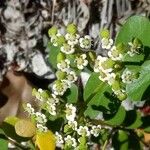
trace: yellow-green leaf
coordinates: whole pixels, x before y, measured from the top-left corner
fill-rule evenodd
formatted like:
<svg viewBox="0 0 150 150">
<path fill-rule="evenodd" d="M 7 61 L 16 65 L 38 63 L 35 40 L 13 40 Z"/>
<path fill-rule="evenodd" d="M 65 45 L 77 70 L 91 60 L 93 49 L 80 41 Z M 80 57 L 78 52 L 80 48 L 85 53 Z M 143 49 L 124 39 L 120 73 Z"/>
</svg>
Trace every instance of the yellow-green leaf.
<svg viewBox="0 0 150 150">
<path fill-rule="evenodd" d="M 40 150 L 55 150 L 55 137 L 51 131 L 46 131 L 48 132 L 37 132 L 36 137 L 36 144 Z"/>
<path fill-rule="evenodd" d="M 8 117 L 3 121 L 13 126 L 15 126 L 16 122 L 19 121 L 19 118 L 18 118 L 14 116 L 10 116 Z"/>
<path fill-rule="evenodd" d="M 36 132 L 36 128 L 34 124 L 30 121 L 26 120 L 19 120 L 15 125 L 15 130 L 18 135 L 22 137 L 30 137 L 34 136 Z"/>
</svg>

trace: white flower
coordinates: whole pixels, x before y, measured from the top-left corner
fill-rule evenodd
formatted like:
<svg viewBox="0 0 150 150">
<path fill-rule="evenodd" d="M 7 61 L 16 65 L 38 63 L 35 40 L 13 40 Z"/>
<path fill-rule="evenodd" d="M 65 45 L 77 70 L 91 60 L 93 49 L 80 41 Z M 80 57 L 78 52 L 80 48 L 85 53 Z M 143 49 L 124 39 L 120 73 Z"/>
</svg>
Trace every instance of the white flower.
<svg viewBox="0 0 150 150">
<path fill-rule="evenodd" d="M 63 81 L 58 82 L 60 83 L 54 83 L 52 87 L 53 91 L 53 92 L 55 95 L 59 95 L 62 96 L 66 91 L 69 85 L 65 82 Z"/>
<path fill-rule="evenodd" d="M 72 46 L 68 44 L 63 44 L 63 45 L 60 49 L 63 53 L 68 54 L 73 54 L 75 50 L 76 49 Z"/>
<path fill-rule="evenodd" d="M 109 52 L 108 51 L 108 55 L 112 60 L 117 61 L 118 61 L 122 60 L 123 56 L 119 51 L 118 53 L 118 49 L 117 51 L 116 46 L 113 46 Z"/>
<path fill-rule="evenodd" d="M 26 110 L 29 114 L 30 115 L 34 115 L 35 111 L 34 113 L 34 108 L 32 107 L 30 103 L 27 103 L 25 108 L 25 112 Z"/>
<path fill-rule="evenodd" d="M 101 130 L 101 126 L 99 125 L 95 126 L 92 126 L 91 135 L 92 133 L 95 137 L 99 137 L 98 136 Z"/>
<path fill-rule="evenodd" d="M 132 57 L 136 54 L 139 54 L 139 50 L 141 47 L 142 46 L 137 46 L 135 45 L 131 42 L 128 43 L 128 44 L 130 47 L 130 51 L 126 52 Z"/>
<path fill-rule="evenodd" d="M 114 93 L 114 94 L 118 95 L 125 94 L 127 92 L 125 90 L 121 89 L 116 91 L 112 89 Z"/>
<path fill-rule="evenodd" d="M 126 70 L 122 73 L 121 78 L 123 83 L 127 83 L 128 84 L 133 82 L 134 80 L 134 76 L 135 74 L 128 70 Z"/>
<path fill-rule="evenodd" d="M 107 75 L 107 79 L 105 80 L 107 80 L 109 85 L 113 85 L 111 84 L 115 81 L 116 75 L 115 73 L 108 73 Z"/>
<path fill-rule="evenodd" d="M 113 44 L 113 40 L 111 39 L 106 38 L 102 38 L 101 42 L 103 50 L 104 49 L 110 49 Z"/>
<path fill-rule="evenodd" d="M 62 147 L 62 146 L 64 142 L 62 136 L 62 135 L 57 132 L 55 132 L 56 144 L 57 147 Z"/>
<path fill-rule="evenodd" d="M 58 46 L 57 39 L 59 38 L 56 36 L 52 36 L 51 38 L 51 42 L 54 46 Z"/>
<path fill-rule="evenodd" d="M 86 54 L 83 54 L 81 55 L 75 59 L 75 63 L 77 64 L 77 68 L 81 70 L 85 68 L 84 67 L 88 65 L 88 60 L 86 60 Z"/>
<path fill-rule="evenodd" d="M 66 144 L 73 147 L 76 147 L 77 145 L 76 139 L 71 137 L 70 135 L 66 135 L 68 136 L 64 138 Z"/>
<path fill-rule="evenodd" d="M 78 40 L 80 36 L 77 34 L 73 35 L 75 34 L 69 34 L 68 32 L 65 36 L 66 40 L 67 40 L 69 45 L 73 46 L 77 44 L 78 42 Z"/>
<path fill-rule="evenodd" d="M 67 74 L 67 78 L 66 76 L 67 81 L 71 82 L 72 83 L 76 81 L 77 81 L 77 76 L 75 72 L 73 71 L 68 71 Z"/>
<path fill-rule="evenodd" d="M 11 149 L 13 149 L 17 147 L 13 144 L 9 142 L 8 144 L 8 148 Z"/>
<path fill-rule="evenodd" d="M 108 77 L 106 73 L 101 71 L 100 72 L 99 79 L 104 82 L 108 80 Z"/>
<path fill-rule="evenodd" d="M 46 116 L 40 112 L 36 112 L 35 114 L 35 118 L 37 122 L 41 124 L 45 124 L 47 121 Z"/>
<path fill-rule="evenodd" d="M 77 132 L 78 134 L 84 136 L 82 135 L 86 136 L 90 136 L 90 132 L 87 126 L 80 126 L 78 130 L 77 128 Z"/>
<path fill-rule="evenodd" d="M 95 60 L 94 68 L 94 72 L 100 72 L 101 68 L 101 59 L 102 57 L 100 55 L 96 57 L 98 58 Z"/>
<path fill-rule="evenodd" d="M 57 68 L 64 72 L 67 72 L 70 67 L 70 61 L 68 59 L 64 59 L 66 60 L 63 60 L 59 63 L 57 64 Z"/>
<path fill-rule="evenodd" d="M 66 107 L 66 111 L 65 109 L 66 115 L 66 119 L 69 121 L 74 121 L 74 120 L 76 116 L 76 106 L 75 108 L 72 104 L 68 104 L 67 102 Z"/>
<path fill-rule="evenodd" d="M 44 101 L 43 97 L 40 95 L 45 91 L 43 90 L 40 88 L 39 88 L 35 95 L 36 99 L 37 99 L 42 102 Z"/>
<path fill-rule="evenodd" d="M 47 132 L 48 128 L 47 127 L 42 125 L 43 124 L 38 124 L 36 125 L 38 130 L 38 131 L 43 132 Z"/>
<path fill-rule="evenodd" d="M 101 72 L 107 73 L 112 72 L 113 68 L 111 68 L 111 67 L 107 65 L 107 61 L 110 61 L 108 57 L 104 57 L 99 55 L 99 57 L 98 55 L 96 61 L 95 59 L 94 72 L 98 72 L 103 71 Z M 109 63 L 108 63 L 109 65 L 111 64 Z"/>
<path fill-rule="evenodd" d="M 80 47 L 85 49 L 89 49 L 91 46 L 91 40 L 90 36 L 87 35 L 83 38 L 81 38 L 79 39 Z"/>
<path fill-rule="evenodd" d="M 52 115 L 55 116 L 56 114 L 56 107 L 55 103 L 50 103 L 52 102 L 47 101 L 46 106 L 47 111 Z"/>
<path fill-rule="evenodd" d="M 48 98 L 48 102 L 53 103 L 51 104 L 59 103 L 59 99 L 55 94 L 51 94 L 52 97 Z"/>
<path fill-rule="evenodd" d="M 75 121 L 68 121 L 68 125 L 74 130 L 76 131 L 77 129 L 77 122 Z"/>
</svg>

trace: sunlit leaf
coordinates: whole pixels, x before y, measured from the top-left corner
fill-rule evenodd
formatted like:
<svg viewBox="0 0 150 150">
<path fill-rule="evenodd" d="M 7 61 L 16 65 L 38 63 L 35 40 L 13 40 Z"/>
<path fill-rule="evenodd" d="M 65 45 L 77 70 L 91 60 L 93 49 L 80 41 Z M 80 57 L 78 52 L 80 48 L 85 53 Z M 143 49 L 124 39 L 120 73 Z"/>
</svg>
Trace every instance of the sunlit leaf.
<svg viewBox="0 0 150 150">
<path fill-rule="evenodd" d="M 36 137 L 36 144 L 40 150 L 55 150 L 55 138 L 52 132 L 50 131 L 46 131 L 48 132 L 37 132 Z"/>
<path fill-rule="evenodd" d="M 19 120 L 15 125 L 15 130 L 18 135 L 24 137 L 31 137 L 35 135 L 36 131 L 35 123 L 34 125 L 31 121 L 25 120 Z"/>
</svg>

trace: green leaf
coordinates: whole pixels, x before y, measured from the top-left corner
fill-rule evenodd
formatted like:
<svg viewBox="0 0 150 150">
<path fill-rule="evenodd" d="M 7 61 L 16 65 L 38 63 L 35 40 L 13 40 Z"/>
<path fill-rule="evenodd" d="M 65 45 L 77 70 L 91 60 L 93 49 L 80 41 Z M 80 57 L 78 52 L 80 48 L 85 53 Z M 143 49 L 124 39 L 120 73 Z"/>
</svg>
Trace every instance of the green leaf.
<svg viewBox="0 0 150 150">
<path fill-rule="evenodd" d="M 66 92 L 64 96 L 67 100 L 68 103 L 76 103 L 78 99 L 78 88 L 74 83 L 73 85 L 72 83 L 71 88 L 69 88 Z"/>
<path fill-rule="evenodd" d="M 99 77 L 99 74 L 97 73 L 92 73 L 86 84 L 83 95 L 84 97 L 84 99 L 85 101 L 89 99 L 90 96 L 96 94 L 96 93 L 100 87 L 101 87 L 102 83 L 98 77 Z"/>
<path fill-rule="evenodd" d="M 127 54 L 125 54 L 123 58 L 123 61 L 126 62 L 140 62 L 144 60 L 144 55 L 142 54 L 138 54 L 140 55 L 136 54 L 132 57 Z"/>
<path fill-rule="evenodd" d="M 141 100 L 144 93 L 150 84 L 150 60 L 149 61 L 145 61 L 143 65 L 142 64 L 139 78 L 132 83 L 127 85 L 126 88 L 127 94 L 129 99 L 133 101 L 139 101 Z"/>
<path fill-rule="evenodd" d="M 49 54 L 49 62 L 51 66 L 55 69 L 57 68 L 57 56 L 60 51 L 60 48 L 58 47 L 53 46 L 50 42 L 48 45 L 49 51 L 50 49 Z"/>
<path fill-rule="evenodd" d="M 129 136 L 129 141 L 128 139 L 129 143 L 129 148 L 127 149 L 134 150 L 143 150 L 142 146 L 138 138 L 137 137 L 139 136 L 135 134 L 137 133 L 131 132 Z"/>
<path fill-rule="evenodd" d="M 117 130 L 119 131 L 115 133 L 112 139 L 112 144 L 115 150 L 128 150 L 129 143 L 128 138 L 128 133 L 127 132 L 122 130 Z"/>
<path fill-rule="evenodd" d="M 3 150 L 8 150 L 8 141 L 4 139 L 3 140 L 0 136 L 0 149 Z"/>
<path fill-rule="evenodd" d="M 142 120 L 141 113 L 134 110 L 130 110 L 132 111 L 127 111 L 126 113 L 126 117 L 124 121 L 123 126 L 124 126 L 129 129 L 135 129 L 141 127 L 142 123 L 143 123 Z"/>
<path fill-rule="evenodd" d="M 111 90 L 110 86 L 105 83 L 100 81 L 100 84 L 95 84 L 95 92 L 91 94 L 87 101 L 88 102 L 87 107 L 87 108 L 84 114 L 87 116 L 88 116 L 93 119 L 93 118 L 97 117 L 97 115 L 101 112 L 106 113 L 106 111 L 109 111 L 109 104 L 112 102 L 109 100 L 110 99 L 106 97 L 106 94 L 109 92 L 111 92 Z"/>
<path fill-rule="evenodd" d="M 112 125 L 118 125 L 122 124 L 125 119 L 126 113 L 125 109 L 121 106 L 120 106 L 118 110 L 111 118 L 112 119 L 107 120 L 107 119 L 108 118 L 104 117 L 106 123 Z"/>
<path fill-rule="evenodd" d="M 5 118 L 4 122 L 6 122 L 11 125 L 14 126 L 15 125 L 18 120 L 19 122 L 19 118 L 18 118 L 14 116 L 10 116 L 6 118 Z"/>
<path fill-rule="evenodd" d="M 11 138 L 19 142 L 24 141 L 30 140 L 28 138 L 24 138 L 19 136 L 20 135 L 17 135 L 15 131 L 14 124 L 11 123 L 13 122 L 8 122 L 7 118 L 5 123 L 5 121 L 4 121 L 1 126 L 1 127 L 6 135 Z"/>
<path fill-rule="evenodd" d="M 116 39 L 116 43 L 121 43 L 119 42 L 126 44 L 132 40 L 132 39 L 136 37 L 137 38 L 142 42 L 144 46 L 146 46 L 150 47 L 150 22 L 146 17 L 140 16 L 132 16 L 134 17 L 130 17 L 123 26 L 119 32 Z"/>
</svg>

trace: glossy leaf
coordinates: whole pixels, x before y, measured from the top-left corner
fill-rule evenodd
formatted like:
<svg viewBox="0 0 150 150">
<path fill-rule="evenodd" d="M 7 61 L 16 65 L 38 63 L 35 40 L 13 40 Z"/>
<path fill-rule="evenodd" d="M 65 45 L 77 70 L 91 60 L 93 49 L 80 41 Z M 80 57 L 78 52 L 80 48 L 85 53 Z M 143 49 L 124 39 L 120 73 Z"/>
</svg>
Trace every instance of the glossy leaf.
<svg viewBox="0 0 150 150">
<path fill-rule="evenodd" d="M 103 84 L 103 82 L 101 82 L 99 78 L 98 79 L 99 75 L 98 73 L 92 73 L 87 82 L 85 87 L 83 95 L 84 95 L 84 99 L 85 101 L 89 99 L 87 98 L 90 98 L 90 96 L 96 94 L 96 93 Z"/>
<path fill-rule="evenodd" d="M 141 67 L 140 75 L 139 78 L 132 83 L 127 85 L 126 89 L 128 96 L 129 99 L 133 101 L 140 101 L 144 93 L 150 84 L 150 61 L 146 61 Z"/>
<path fill-rule="evenodd" d="M 76 103 L 78 99 L 78 87 L 74 84 L 72 84 L 71 88 L 67 90 L 66 94 L 65 92 L 65 97 L 67 98 L 67 102 L 70 103 Z"/>
<path fill-rule="evenodd" d="M 96 86 L 95 84 L 95 89 L 96 93 L 94 93 L 89 97 L 88 100 L 87 108 L 84 114 L 87 116 L 88 116 L 93 119 L 94 118 L 98 116 L 100 112 L 105 112 L 106 114 L 107 109 L 109 112 L 110 107 L 109 109 L 109 104 L 111 103 L 110 99 L 106 97 L 106 93 L 109 92 L 111 92 L 111 88 L 105 83 L 101 82 L 102 83 Z M 90 98 L 92 96 L 91 100 Z"/>
<path fill-rule="evenodd" d="M 124 42 L 122 43 L 126 44 L 132 40 L 133 38 L 137 38 L 141 40 L 144 45 L 145 46 L 146 46 L 150 47 L 150 22 L 146 17 L 140 16 L 132 16 L 134 17 L 130 17 L 123 26 L 120 30 L 118 34 L 116 39 L 116 43 Z"/>
<path fill-rule="evenodd" d="M 112 125 L 118 125 L 122 124 L 125 119 L 126 113 L 125 109 L 121 106 L 120 106 L 117 112 L 112 116 L 111 115 L 111 119 L 107 120 L 105 116 L 104 118 L 106 123 Z"/>
</svg>

